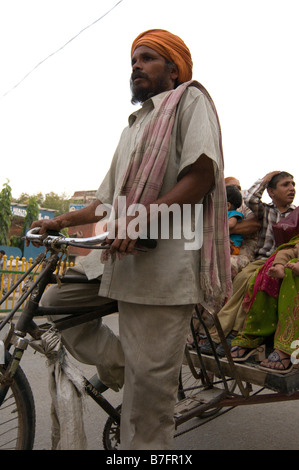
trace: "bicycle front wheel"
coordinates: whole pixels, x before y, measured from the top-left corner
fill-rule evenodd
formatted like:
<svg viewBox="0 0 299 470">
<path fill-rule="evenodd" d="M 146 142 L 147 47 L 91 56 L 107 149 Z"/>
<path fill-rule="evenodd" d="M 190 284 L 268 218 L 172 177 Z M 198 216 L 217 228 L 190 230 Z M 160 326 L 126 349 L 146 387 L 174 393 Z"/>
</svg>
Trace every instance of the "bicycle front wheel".
<svg viewBox="0 0 299 470">
<path fill-rule="evenodd" d="M 31 388 L 25 375 L 19 366 L 12 382 L 9 386 L 0 386 L 0 450 L 32 450 L 33 448 L 35 433 L 35 406 Z M 0 384 L 8 363 L 10 355 L 7 353 L 5 365 L 0 365 Z"/>
<path fill-rule="evenodd" d="M 103 445 L 105 450 L 118 450 L 120 443 L 120 427 L 111 416 L 109 416 L 104 427 L 103 434 Z M 115 409 L 120 413 L 121 411 L 121 405 L 120 405 Z"/>
</svg>

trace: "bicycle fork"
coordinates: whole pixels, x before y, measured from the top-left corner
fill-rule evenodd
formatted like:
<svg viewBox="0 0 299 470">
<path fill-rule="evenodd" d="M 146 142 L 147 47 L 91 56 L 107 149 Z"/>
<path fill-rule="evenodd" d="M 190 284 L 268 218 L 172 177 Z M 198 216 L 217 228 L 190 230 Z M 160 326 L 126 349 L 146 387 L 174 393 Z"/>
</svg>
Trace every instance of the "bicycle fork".
<svg viewBox="0 0 299 470">
<path fill-rule="evenodd" d="M 58 256 L 55 252 L 48 260 L 44 261 L 45 265 L 44 271 L 32 285 L 27 294 L 30 296 L 18 321 L 15 330 L 12 324 L 4 342 L 5 349 L 8 353 L 10 346 L 14 346 L 14 350 L 9 359 L 8 364 L 4 372 L 0 378 L 0 406 L 4 400 L 8 390 L 18 369 L 19 364 L 23 356 L 24 352 L 28 348 L 29 341 L 26 337 L 27 332 L 31 332 L 34 327 L 33 317 L 43 292 L 49 280 L 49 277 L 55 269 L 58 258 Z M 5 324 L 5 321 L 2 322 L 2 328 Z"/>
<path fill-rule="evenodd" d="M 28 339 L 21 337 L 15 334 L 12 327 L 9 332 L 4 343 L 6 347 L 4 348 L 8 353 L 8 347 L 13 344 L 15 347 L 13 352 L 9 360 L 8 359 L 8 364 L 4 372 L 0 377 L 0 407 L 5 399 L 10 386 L 12 383 L 15 375 L 17 371 L 25 350 L 26 350 L 29 343 Z"/>
</svg>

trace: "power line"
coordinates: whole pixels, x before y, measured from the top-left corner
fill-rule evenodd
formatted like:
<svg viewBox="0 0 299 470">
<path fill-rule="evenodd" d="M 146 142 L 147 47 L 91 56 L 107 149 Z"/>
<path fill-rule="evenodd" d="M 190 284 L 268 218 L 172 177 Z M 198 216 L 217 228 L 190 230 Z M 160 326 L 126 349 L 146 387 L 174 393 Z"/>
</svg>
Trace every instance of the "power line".
<svg viewBox="0 0 299 470">
<path fill-rule="evenodd" d="M 114 6 L 100 17 L 87 26 L 85 27 L 58 49 L 51 53 L 45 58 L 42 60 L 31 70 L 17 83 L 10 89 L 1 96 L 0 100 L 2 99 L 12 91 L 18 87 L 22 82 L 47 60 L 55 55 L 62 50 L 78 37 L 78 36 L 101 20 L 106 16 L 120 4 L 121 2 L 125 0 L 119 0 Z"/>
</svg>

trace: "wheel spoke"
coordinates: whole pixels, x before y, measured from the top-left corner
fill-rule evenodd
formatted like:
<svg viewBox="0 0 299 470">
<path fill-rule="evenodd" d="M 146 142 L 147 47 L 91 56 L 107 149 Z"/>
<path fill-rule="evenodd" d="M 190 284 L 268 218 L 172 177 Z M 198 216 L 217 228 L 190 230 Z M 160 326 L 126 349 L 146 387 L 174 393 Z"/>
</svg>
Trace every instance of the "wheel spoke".
<svg viewBox="0 0 299 470">
<path fill-rule="evenodd" d="M 0 446 L 1 450 L 5 449 L 10 450 L 31 450 L 33 446 L 35 430 L 35 411 L 32 393 L 30 386 L 22 369 L 19 367 L 10 386 L 2 388 L 2 402 L 0 408 Z M 0 365 L 0 382 L 5 370 L 5 366 Z"/>
</svg>

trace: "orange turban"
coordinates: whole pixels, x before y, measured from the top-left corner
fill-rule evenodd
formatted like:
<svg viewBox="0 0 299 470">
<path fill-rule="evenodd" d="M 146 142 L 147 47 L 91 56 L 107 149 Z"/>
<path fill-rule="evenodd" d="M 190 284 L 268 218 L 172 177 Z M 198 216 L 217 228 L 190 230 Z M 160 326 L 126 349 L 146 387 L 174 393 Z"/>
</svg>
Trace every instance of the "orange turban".
<svg viewBox="0 0 299 470">
<path fill-rule="evenodd" d="M 133 42 L 131 50 L 131 58 L 136 48 L 140 46 L 146 46 L 151 48 L 168 60 L 172 62 L 177 66 L 179 75 L 178 78 L 179 83 L 182 83 L 191 80 L 192 76 L 192 70 L 193 64 L 191 54 L 188 48 L 182 40 L 181 38 L 167 31 L 159 29 L 153 29 L 141 33 Z"/>
</svg>

